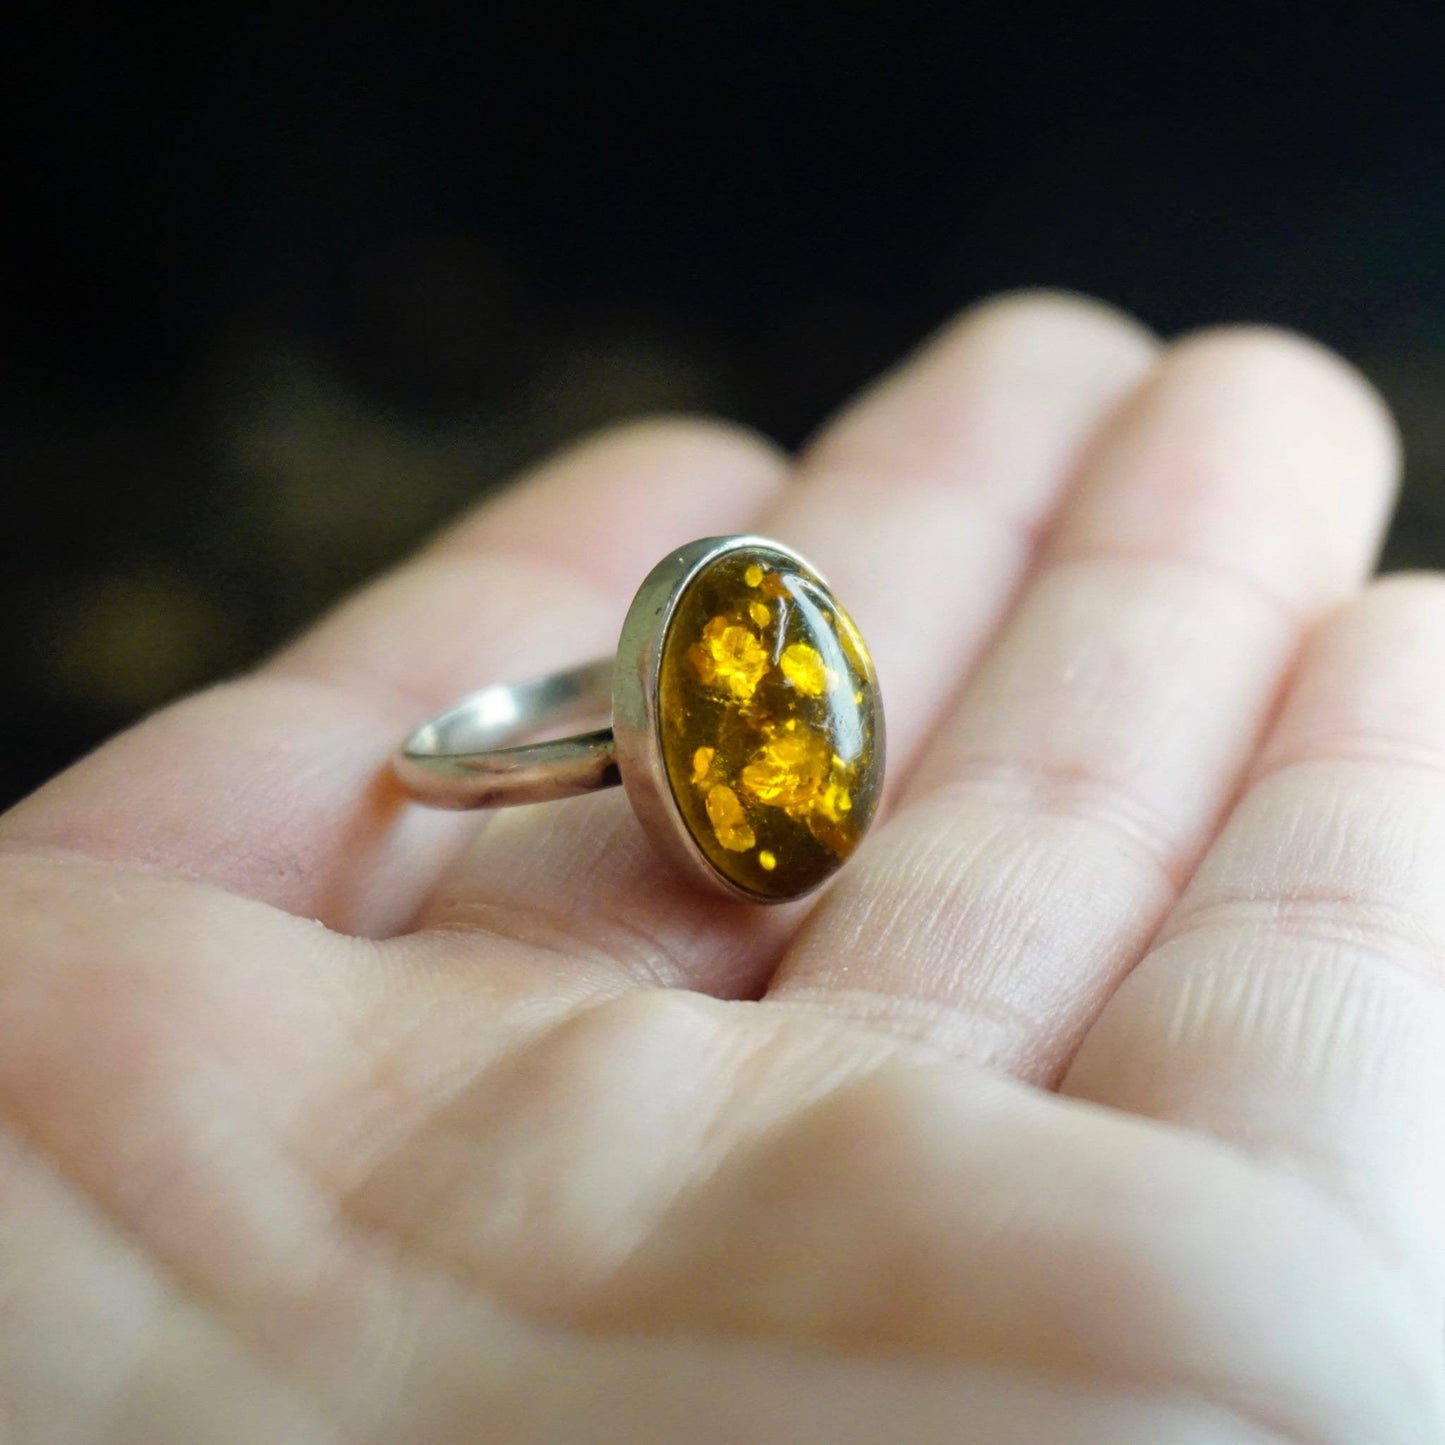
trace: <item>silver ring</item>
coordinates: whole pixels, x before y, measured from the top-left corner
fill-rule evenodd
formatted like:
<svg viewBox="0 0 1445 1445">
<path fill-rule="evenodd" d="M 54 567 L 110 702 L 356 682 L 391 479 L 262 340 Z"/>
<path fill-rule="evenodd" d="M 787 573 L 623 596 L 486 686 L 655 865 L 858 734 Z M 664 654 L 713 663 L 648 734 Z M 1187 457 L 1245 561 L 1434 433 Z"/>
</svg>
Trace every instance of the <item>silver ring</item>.
<svg viewBox="0 0 1445 1445">
<path fill-rule="evenodd" d="M 765 537 L 738 535 L 698 540 L 668 555 L 648 574 L 626 614 L 615 657 L 520 684 L 497 684 L 475 692 L 413 732 L 394 757 L 395 772 L 414 800 L 442 808 L 491 808 L 556 800 L 622 784 L 639 819 L 661 853 L 693 878 L 733 896 L 760 902 L 786 902 L 818 888 L 852 854 L 874 816 L 884 777 L 885 727 L 875 671 L 862 637 L 819 573 L 794 551 Z M 552 740 L 521 742 L 562 725 L 604 720 L 610 702 L 612 726 Z"/>
</svg>

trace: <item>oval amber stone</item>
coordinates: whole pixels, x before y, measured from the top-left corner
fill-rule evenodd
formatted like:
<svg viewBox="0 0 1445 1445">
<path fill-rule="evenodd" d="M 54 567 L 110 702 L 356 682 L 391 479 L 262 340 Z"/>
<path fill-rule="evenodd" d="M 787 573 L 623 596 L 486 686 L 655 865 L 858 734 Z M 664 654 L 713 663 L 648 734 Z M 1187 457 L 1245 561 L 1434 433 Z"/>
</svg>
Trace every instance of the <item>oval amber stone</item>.
<svg viewBox="0 0 1445 1445">
<path fill-rule="evenodd" d="M 818 577 L 788 555 L 759 546 L 727 551 L 692 578 L 675 604 L 661 651 L 657 701 L 661 751 L 672 794 L 689 832 L 714 869 L 727 881 L 755 897 L 776 901 L 801 895 L 824 881 L 852 853 L 876 811 L 885 761 L 882 711 L 872 661 L 854 624 Z"/>
</svg>

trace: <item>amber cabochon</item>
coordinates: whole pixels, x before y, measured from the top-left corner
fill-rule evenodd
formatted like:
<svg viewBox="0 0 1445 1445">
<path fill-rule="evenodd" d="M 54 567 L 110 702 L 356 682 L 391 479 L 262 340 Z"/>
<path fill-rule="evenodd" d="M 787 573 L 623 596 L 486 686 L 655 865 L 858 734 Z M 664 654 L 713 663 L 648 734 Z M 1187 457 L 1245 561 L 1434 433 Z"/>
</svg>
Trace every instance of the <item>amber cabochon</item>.
<svg viewBox="0 0 1445 1445">
<path fill-rule="evenodd" d="M 876 811 L 883 773 L 885 735 L 874 667 L 858 630 L 819 577 L 793 556 L 758 545 L 726 551 L 693 574 L 675 602 L 661 649 L 657 689 L 657 723 L 661 755 L 674 802 L 691 837 L 712 868 L 733 887 L 762 900 L 777 901 L 802 895 L 825 881 L 853 852 Z"/>
</svg>

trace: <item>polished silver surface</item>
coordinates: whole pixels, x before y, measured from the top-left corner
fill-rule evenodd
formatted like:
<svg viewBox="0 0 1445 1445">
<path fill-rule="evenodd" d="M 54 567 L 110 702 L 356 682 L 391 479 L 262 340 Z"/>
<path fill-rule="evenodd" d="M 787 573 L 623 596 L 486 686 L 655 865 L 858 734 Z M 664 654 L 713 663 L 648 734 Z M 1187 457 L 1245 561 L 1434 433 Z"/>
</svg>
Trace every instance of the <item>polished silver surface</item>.
<svg viewBox="0 0 1445 1445">
<path fill-rule="evenodd" d="M 609 659 L 521 684 L 499 684 L 475 692 L 415 731 L 402 746 L 394 760 L 394 771 L 413 797 L 432 806 L 457 809 L 509 806 L 572 797 L 619 783 L 611 729 L 514 747 L 506 744 L 570 722 L 604 719 L 610 708 L 614 662 Z"/>
<path fill-rule="evenodd" d="M 489 808 L 549 801 L 623 784 L 632 808 L 660 853 L 687 877 L 729 896 L 755 902 L 786 902 L 749 893 L 720 874 L 697 845 L 676 804 L 662 755 L 657 702 L 663 646 L 676 605 L 695 577 L 719 558 L 739 549 L 771 553 L 818 575 L 796 552 L 770 539 L 747 534 L 699 539 L 669 554 L 646 576 L 625 617 L 616 657 L 526 683 L 493 685 L 471 695 L 415 731 L 394 757 L 394 772 L 417 801 L 449 809 Z M 550 741 L 510 744 L 573 720 L 604 717 L 610 700 L 613 727 Z"/>
</svg>

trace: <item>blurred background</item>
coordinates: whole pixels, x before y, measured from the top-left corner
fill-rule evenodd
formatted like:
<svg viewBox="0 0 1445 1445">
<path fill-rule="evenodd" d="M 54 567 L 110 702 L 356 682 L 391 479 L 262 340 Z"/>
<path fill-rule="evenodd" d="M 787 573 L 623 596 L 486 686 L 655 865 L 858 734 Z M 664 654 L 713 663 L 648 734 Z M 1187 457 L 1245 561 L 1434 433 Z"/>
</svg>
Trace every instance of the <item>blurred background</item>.
<svg viewBox="0 0 1445 1445">
<path fill-rule="evenodd" d="M 1390 564 L 1445 565 L 1445 72 L 1434 32 L 1406 33 L 1388 8 L 1201 8 L 866 5 L 468 6 L 245 9 L 219 2 L 163 23 L 135 7 L 44 10 L 8 48 L 12 144 L 6 230 L 16 238 L 0 400 L 8 662 L 0 802 L 8 802 L 140 712 L 255 659 L 338 593 L 400 554 L 454 510 L 556 444 L 609 420 L 659 408 L 719 410 L 795 446 L 841 398 L 961 305 L 997 289 L 1034 284 L 1082 288 L 1124 305 L 1166 334 L 1211 321 L 1260 318 L 1312 331 L 1362 365 L 1398 409 L 1409 451 L 1406 500 L 1390 541 Z"/>
</svg>

